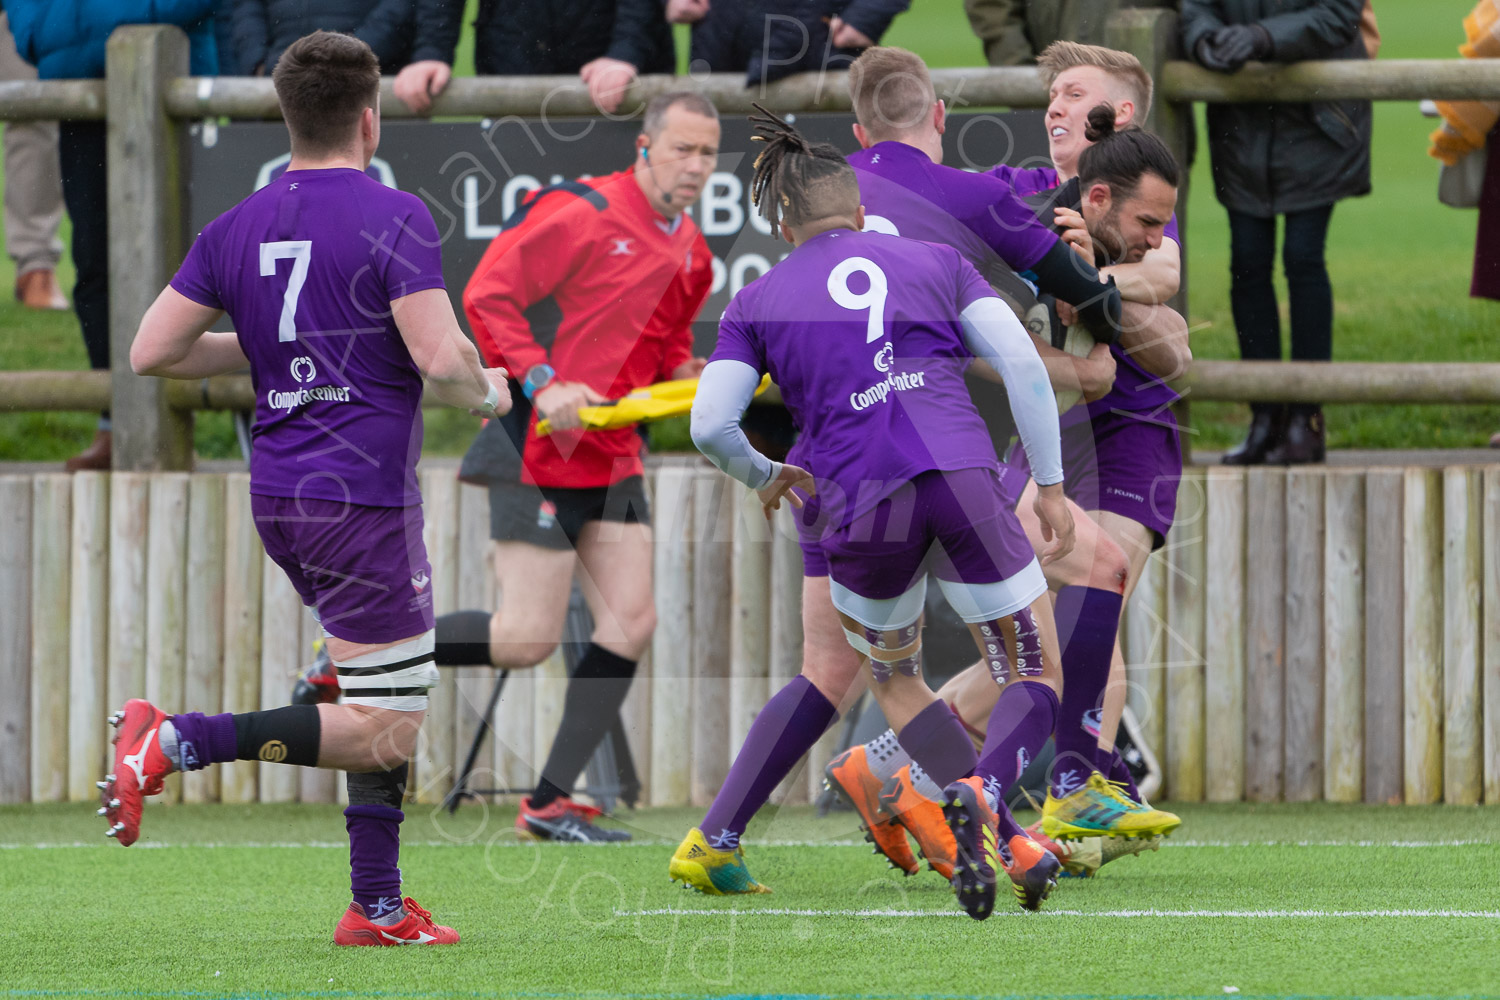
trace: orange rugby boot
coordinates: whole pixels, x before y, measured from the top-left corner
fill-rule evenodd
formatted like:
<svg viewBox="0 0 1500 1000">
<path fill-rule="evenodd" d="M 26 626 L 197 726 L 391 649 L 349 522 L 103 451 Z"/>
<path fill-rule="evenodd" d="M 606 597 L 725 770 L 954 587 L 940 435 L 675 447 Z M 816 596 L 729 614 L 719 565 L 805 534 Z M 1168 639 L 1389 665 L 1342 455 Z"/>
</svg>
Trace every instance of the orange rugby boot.
<svg viewBox="0 0 1500 1000">
<path fill-rule="evenodd" d="M 954 838 L 944 818 L 942 806 L 915 790 L 908 765 L 899 770 L 885 786 L 880 798 L 884 810 L 894 818 L 894 822 L 905 828 L 916 840 L 920 854 L 927 862 L 930 868 L 947 880 L 952 881 L 956 848 Z"/>
<path fill-rule="evenodd" d="M 908 843 L 905 830 L 881 804 L 882 783 L 875 777 L 868 764 L 867 748 L 863 745 L 857 745 L 832 759 L 825 769 L 825 787 L 835 792 L 851 804 L 860 817 L 867 841 L 874 845 L 875 852 L 886 857 L 891 866 L 913 876 L 919 869 L 919 864 Z"/>
</svg>

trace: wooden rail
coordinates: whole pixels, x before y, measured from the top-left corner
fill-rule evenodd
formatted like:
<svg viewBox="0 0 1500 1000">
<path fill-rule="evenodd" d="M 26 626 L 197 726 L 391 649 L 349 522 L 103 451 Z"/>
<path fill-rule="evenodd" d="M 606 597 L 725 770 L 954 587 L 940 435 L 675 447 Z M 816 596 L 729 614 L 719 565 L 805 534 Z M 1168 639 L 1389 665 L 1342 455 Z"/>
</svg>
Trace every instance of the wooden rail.
<svg viewBox="0 0 1500 1000">
<path fill-rule="evenodd" d="M 1194 360 L 1188 373 L 1172 384 L 1190 400 L 1209 401 L 1258 400 L 1272 402 L 1482 404 L 1500 403 L 1500 363 L 1316 362 L 1246 362 Z M 109 406 L 111 389 L 110 373 L 99 371 L 36 371 L 28 372 L 0 372 L 0 411 L 95 411 Z M 248 375 L 231 375 L 191 381 L 167 381 L 164 387 L 167 404 L 175 410 L 252 410 L 256 401 Z M 423 407 L 437 408 L 443 404 L 424 395 Z"/>
<path fill-rule="evenodd" d="M 1181 800 L 1500 803 L 1500 465 L 1478 468 L 1192 469 L 1179 484 L 1178 522 L 1166 547 L 1151 558 L 1121 627 L 1132 705 L 1165 770 L 1164 797 Z M 250 517 L 246 474 L 118 473 L 0 475 L 0 644 L 0 803 L 92 799 L 107 758 L 105 715 L 128 696 L 151 696 L 169 710 L 244 711 L 284 705 L 317 630 L 281 571 L 265 557 Z M 800 556 L 788 523 L 768 527 L 740 489 L 700 460 L 669 458 L 651 461 L 658 629 L 623 713 L 649 805 L 705 805 L 757 711 L 800 667 Z M 486 494 L 443 469 L 422 470 L 425 528 L 437 611 L 494 606 Z M 498 733 L 479 779 L 527 786 L 550 747 L 566 686 L 565 667 L 556 655 L 536 670 L 513 674 L 493 721 Z M 419 751 L 415 796 L 423 803 L 439 802 L 473 730 L 494 676 L 488 667 L 443 668 Z M 188 801 L 337 801 L 342 785 L 329 775 L 242 761 L 173 780 L 167 796 Z M 786 802 L 810 802 L 838 736 L 835 729 L 780 791 Z"/>
</svg>

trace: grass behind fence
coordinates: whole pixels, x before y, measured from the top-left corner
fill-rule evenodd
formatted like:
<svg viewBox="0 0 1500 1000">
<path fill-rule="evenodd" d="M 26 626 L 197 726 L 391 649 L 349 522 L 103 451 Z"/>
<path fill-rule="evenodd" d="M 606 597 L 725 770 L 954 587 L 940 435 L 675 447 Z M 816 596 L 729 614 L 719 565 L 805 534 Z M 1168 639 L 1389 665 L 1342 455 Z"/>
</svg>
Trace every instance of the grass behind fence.
<svg viewBox="0 0 1500 1000">
<path fill-rule="evenodd" d="M 1424 154 L 1433 121 L 1421 118 L 1413 102 L 1375 105 L 1374 194 L 1341 203 L 1335 211 L 1327 249 L 1336 302 L 1334 359 L 1349 361 L 1500 361 L 1500 344 L 1491 332 L 1500 320 L 1500 304 L 1468 299 L 1476 212 L 1447 209 L 1436 201 L 1436 163 Z M 1193 350 L 1200 359 L 1238 357 L 1228 298 L 1228 231 L 1224 211 L 1213 196 L 1206 142 L 1200 142 L 1192 172 L 1187 234 Z M 1329 408 L 1330 441 L 1334 447 L 1416 448 L 1481 446 L 1500 425 L 1500 407 L 1363 405 Z M 0 370 L 86 368 L 86 360 L 73 315 L 36 314 L 16 306 L 8 292 L 14 280 L 9 259 L 0 261 Z M 1384 38 L 1382 58 L 1454 58 L 1469 0 L 1380 0 L 1377 10 Z M 915 0 L 911 10 L 896 20 L 885 41 L 917 50 L 934 66 L 976 65 L 982 56 L 957 0 Z M 0 460 L 59 460 L 88 443 L 95 421 L 90 414 L 0 414 Z M 1246 418 L 1242 405 L 1205 403 L 1193 406 L 1194 447 L 1217 449 L 1236 441 Z M 473 431 L 473 420 L 456 412 L 428 414 L 428 453 L 461 453 Z M 226 414 L 200 414 L 196 445 L 205 457 L 238 454 Z M 472 30 L 466 26 L 457 61 L 459 74 L 473 74 Z M 686 446 L 685 434 L 658 434 L 658 445 Z M 1286 288 L 1278 275 L 1278 289 L 1285 331 Z M 64 286 L 72 289 L 71 267 L 64 261 Z M 686 58 L 685 31 L 679 31 L 680 54 Z"/>
</svg>

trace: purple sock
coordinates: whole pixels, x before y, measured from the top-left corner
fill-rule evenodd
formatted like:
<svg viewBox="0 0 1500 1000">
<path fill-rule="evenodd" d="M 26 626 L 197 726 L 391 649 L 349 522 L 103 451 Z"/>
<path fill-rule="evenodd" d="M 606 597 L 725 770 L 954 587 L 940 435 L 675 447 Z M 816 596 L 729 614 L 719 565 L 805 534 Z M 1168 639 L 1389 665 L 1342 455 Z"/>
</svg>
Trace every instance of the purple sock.
<svg viewBox="0 0 1500 1000">
<path fill-rule="evenodd" d="M 944 701 L 934 700 L 908 723 L 897 736 L 901 746 L 940 788 L 973 773 L 978 757 L 963 724 Z"/>
<path fill-rule="evenodd" d="M 1071 586 L 1058 590 L 1055 609 L 1061 652 L 1064 681 L 1056 732 L 1056 771 L 1083 769 L 1085 779 L 1094 765 L 1103 695 L 1108 682 L 1122 601 L 1121 594 L 1101 589 Z"/>
<path fill-rule="evenodd" d="M 404 816 L 401 810 L 382 805 L 350 805 L 344 812 L 350 845 L 351 889 L 354 901 L 363 908 L 367 917 L 373 920 L 393 913 L 401 907 L 401 876 L 399 868 L 399 829 Z"/>
<path fill-rule="evenodd" d="M 1058 698 L 1050 687 L 1038 681 L 1018 680 L 1006 686 L 990 715 L 986 739 L 976 770 L 986 781 L 987 787 L 998 789 L 997 796 L 1003 801 L 1003 796 L 1030 764 L 1052 733 L 1057 720 Z"/>
<path fill-rule="evenodd" d="M 748 822 L 767 801 L 776 787 L 837 718 L 837 709 L 806 677 L 799 675 L 774 695 L 754 720 L 721 788 L 704 818 L 701 827 L 710 845 L 723 851 L 736 848 Z"/>
<path fill-rule="evenodd" d="M 1117 748 L 1112 748 L 1107 751 L 1101 748 L 1096 753 L 1098 768 L 1110 781 L 1123 785 L 1125 793 L 1132 801 L 1139 803 L 1143 801 L 1133 775 Z"/>
<path fill-rule="evenodd" d="M 237 759 L 237 741 L 232 712 L 209 716 L 194 712 L 170 716 L 169 719 L 177 735 L 180 770 L 189 771 L 201 769 L 212 763 L 233 761 Z"/>
</svg>

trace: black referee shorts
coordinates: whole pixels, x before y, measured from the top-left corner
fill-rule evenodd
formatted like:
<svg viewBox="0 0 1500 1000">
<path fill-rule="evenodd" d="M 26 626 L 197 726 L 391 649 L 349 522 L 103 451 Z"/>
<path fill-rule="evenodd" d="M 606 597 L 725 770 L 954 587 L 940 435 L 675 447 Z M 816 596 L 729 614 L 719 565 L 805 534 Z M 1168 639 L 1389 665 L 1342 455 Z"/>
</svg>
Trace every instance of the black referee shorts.
<svg viewBox="0 0 1500 1000">
<path fill-rule="evenodd" d="M 491 536 L 494 541 L 519 541 L 554 550 L 574 549 L 585 524 L 591 521 L 610 521 L 622 523 L 650 523 L 650 513 L 641 476 L 632 476 L 607 487 L 581 488 L 549 487 L 518 483 L 493 483 L 489 488 Z"/>
</svg>

